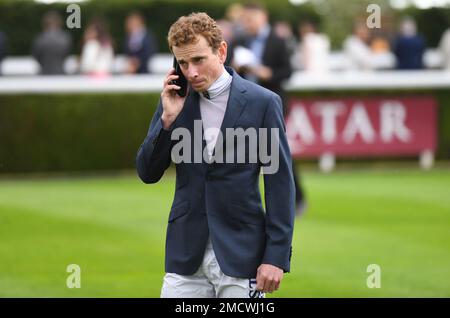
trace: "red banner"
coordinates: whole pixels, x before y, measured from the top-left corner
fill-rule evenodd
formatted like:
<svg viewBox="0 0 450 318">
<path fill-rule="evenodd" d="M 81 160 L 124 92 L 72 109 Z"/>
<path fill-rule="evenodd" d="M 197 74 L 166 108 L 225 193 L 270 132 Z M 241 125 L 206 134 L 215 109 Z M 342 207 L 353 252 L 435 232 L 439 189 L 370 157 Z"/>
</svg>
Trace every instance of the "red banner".
<svg viewBox="0 0 450 318">
<path fill-rule="evenodd" d="M 330 153 L 339 156 L 370 156 L 417 155 L 424 151 L 436 151 L 436 133 L 437 127 L 436 116 L 437 108 L 435 100 L 431 97 L 418 97 L 340 98 L 334 99 L 304 98 L 292 98 L 289 102 L 289 111 L 286 121 L 286 126 L 289 143 L 293 157 L 317 157 L 326 153 Z"/>
</svg>

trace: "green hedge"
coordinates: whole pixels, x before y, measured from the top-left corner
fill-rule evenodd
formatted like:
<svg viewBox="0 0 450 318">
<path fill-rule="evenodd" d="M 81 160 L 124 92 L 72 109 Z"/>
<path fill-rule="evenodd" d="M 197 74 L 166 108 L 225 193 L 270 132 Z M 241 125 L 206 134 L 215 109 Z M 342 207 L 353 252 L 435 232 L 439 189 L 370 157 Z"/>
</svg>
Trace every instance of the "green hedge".
<svg viewBox="0 0 450 318">
<path fill-rule="evenodd" d="M 134 167 L 134 160 L 137 149 L 145 136 L 158 98 L 156 94 L 110 95 L 90 94 L 88 95 L 52 95 L 0 96 L 0 172 L 60 171 L 69 170 L 108 170 Z"/>
<path fill-rule="evenodd" d="M 0 173 L 43 171 L 71 171 L 133 169 L 136 152 L 147 132 L 149 124 L 160 94 L 74 94 L 72 95 L 0 95 Z M 422 94 L 435 96 L 439 105 L 439 138 L 438 159 L 450 159 L 450 90 L 427 91 L 401 92 L 390 91 L 376 92 L 315 92 L 294 94 L 300 96 L 342 97 L 347 96 L 379 96 L 418 95 Z"/>
</svg>

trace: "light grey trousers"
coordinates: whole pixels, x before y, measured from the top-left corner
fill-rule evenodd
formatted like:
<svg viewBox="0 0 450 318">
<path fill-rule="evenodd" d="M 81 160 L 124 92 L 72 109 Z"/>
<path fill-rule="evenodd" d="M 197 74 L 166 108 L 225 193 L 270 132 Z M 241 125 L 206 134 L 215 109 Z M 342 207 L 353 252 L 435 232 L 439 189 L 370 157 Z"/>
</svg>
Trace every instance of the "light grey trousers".
<svg viewBox="0 0 450 318">
<path fill-rule="evenodd" d="M 226 275 L 221 271 L 212 247 L 211 240 L 207 245 L 202 263 L 196 273 L 188 276 L 180 275 L 173 273 L 167 273 L 164 277 L 161 293 L 161 298 L 264 298 L 265 294 L 256 290 L 256 278 L 248 279 L 230 277 Z"/>
</svg>

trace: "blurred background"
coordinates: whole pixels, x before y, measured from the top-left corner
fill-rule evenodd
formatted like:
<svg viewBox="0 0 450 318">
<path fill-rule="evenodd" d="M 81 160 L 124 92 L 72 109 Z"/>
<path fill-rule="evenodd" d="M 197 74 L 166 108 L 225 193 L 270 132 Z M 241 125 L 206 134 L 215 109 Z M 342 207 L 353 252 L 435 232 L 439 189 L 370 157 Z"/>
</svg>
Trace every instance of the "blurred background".
<svg viewBox="0 0 450 318">
<path fill-rule="evenodd" d="M 251 3 L 235 1 L 171 0 L 108 0 L 62 1 L 0 0 L 0 297 L 159 297 L 164 271 L 165 232 L 175 184 L 175 170 L 171 166 L 159 184 L 143 185 L 135 174 L 135 154 L 145 137 L 159 98 L 164 77 L 173 63 L 166 38 L 169 27 L 179 16 L 202 10 L 219 22 L 229 47 L 227 63 L 248 79 L 274 90 L 283 97 L 287 132 L 294 163 L 297 192 L 297 214 L 294 237 L 291 273 L 286 275 L 277 297 L 450 297 L 450 0 L 282 0 Z M 66 267 L 76 263 L 81 270 L 81 288 L 69 288 L 66 283 L 71 273 Z M 264 37 L 266 30 L 274 42 L 255 49 L 254 43 Z M 270 81 L 256 71 L 262 66 L 273 75 Z"/>
</svg>

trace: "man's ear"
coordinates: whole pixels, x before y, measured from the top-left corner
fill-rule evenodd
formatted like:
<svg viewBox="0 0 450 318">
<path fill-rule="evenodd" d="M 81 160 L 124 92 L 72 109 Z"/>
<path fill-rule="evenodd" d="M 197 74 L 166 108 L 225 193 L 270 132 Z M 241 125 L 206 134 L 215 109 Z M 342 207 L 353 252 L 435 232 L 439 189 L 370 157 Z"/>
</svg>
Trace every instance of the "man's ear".
<svg viewBox="0 0 450 318">
<path fill-rule="evenodd" d="M 218 54 L 220 62 L 223 64 L 225 63 L 227 56 L 227 43 L 224 41 L 222 41 L 218 49 Z"/>
</svg>

